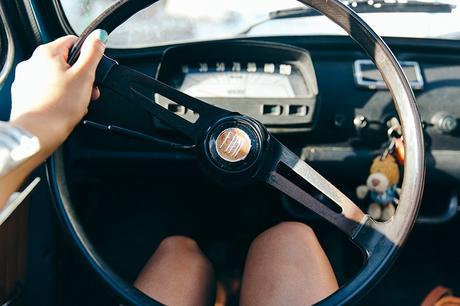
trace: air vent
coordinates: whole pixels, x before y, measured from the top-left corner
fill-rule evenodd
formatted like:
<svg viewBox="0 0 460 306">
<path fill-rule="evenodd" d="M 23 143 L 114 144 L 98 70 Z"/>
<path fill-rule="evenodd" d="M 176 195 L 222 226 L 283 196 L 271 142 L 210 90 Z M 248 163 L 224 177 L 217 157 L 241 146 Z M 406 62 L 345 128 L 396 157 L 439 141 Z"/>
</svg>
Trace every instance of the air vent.
<svg viewBox="0 0 460 306">
<path fill-rule="evenodd" d="M 276 116 L 278 116 L 282 114 L 282 107 L 279 105 L 263 105 L 263 115 Z"/>
<path fill-rule="evenodd" d="M 294 116 L 306 116 L 308 113 L 308 106 L 304 105 L 290 105 L 289 108 L 289 115 Z"/>
</svg>

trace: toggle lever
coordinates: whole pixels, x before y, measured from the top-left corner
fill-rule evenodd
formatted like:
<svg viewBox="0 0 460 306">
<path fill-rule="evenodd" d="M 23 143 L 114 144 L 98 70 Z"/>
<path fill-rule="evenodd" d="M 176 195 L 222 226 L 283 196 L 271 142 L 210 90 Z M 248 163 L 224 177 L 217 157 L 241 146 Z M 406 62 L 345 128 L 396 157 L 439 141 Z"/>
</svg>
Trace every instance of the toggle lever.
<svg viewBox="0 0 460 306">
<path fill-rule="evenodd" d="M 166 147 L 174 149 L 182 149 L 187 150 L 195 148 L 197 146 L 193 145 L 182 144 L 155 137 L 147 134 L 125 128 L 114 125 L 106 125 L 99 123 L 87 120 L 83 121 L 83 125 L 100 130 L 105 132 L 124 136 L 146 141 L 150 142 Z"/>
</svg>

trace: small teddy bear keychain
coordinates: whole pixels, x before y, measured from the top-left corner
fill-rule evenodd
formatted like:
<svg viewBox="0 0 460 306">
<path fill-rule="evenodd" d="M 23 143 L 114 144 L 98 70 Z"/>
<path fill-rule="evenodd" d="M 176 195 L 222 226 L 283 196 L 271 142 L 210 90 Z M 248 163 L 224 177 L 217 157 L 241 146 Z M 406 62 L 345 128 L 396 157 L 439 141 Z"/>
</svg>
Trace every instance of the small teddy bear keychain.
<svg viewBox="0 0 460 306">
<path fill-rule="evenodd" d="M 400 189 L 398 186 L 400 178 L 400 165 L 402 166 L 404 162 L 404 144 L 400 132 L 400 128 L 396 130 L 394 126 L 399 126 L 399 123 L 395 117 L 388 124 L 389 128 L 388 135 L 390 139 L 390 144 L 383 154 L 378 156 L 374 159 L 370 168 L 370 172 L 365 185 L 358 186 L 356 190 L 357 197 L 362 200 L 369 196 L 371 203 L 368 209 L 368 214 L 374 219 L 380 221 L 387 221 L 394 215 L 399 199 Z"/>
<path fill-rule="evenodd" d="M 370 170 L 370 174 L 367 179 L 366 185 L 357 186 L 357 197 L 362 200 L 369 196 L 372 201 L 368 209 L 368 213 L 374 220 L 385 221 L 391 218 L 394 214 L 398 201 L 399 193 L 399 189 L 397 186 L 399 182 L 400 176 L 399 166 L 396 161 L 395 157 L 388 155 L 385 157 L 377 156 L 373 161 Z"/>
</svg>

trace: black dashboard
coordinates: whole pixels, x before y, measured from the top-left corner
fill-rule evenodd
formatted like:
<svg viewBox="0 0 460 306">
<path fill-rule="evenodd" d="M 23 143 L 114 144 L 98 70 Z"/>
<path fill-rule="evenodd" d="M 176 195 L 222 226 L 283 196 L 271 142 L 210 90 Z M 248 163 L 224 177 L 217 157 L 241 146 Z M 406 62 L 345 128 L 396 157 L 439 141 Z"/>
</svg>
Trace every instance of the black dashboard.
<svg viewBox="0 0 460 306">
<path fill-rule="evenodd" d="M 369 59 L 352 40 L 346 37 L 277 37 L 252 40 L 226 40 L 138 50 L 113 50 L 108 53 L 122 63 L 205 100 L 210 103 L 251 115 L 268 125 L 278 138 L 327 176 L 342 179 L 359 181 L 365 178 L 371 159 L 380 152 L 386 140 L 386 121 L 396 114 L 389 92 L 378 86 L 371 86 L 357 82 L 356 63 L 362 63 L 361 79 L 378 82 L 378 77 L 365 60 Z M 414 89 L 424 126 L 427 155 L 428 184 L 455 185 L 460 178 L 460 131 L 456 124 L 460 115 L 460 46 L 455 42 L 431 40 L 388 38 L 387 42 L 403 64 Z M 120 143 L 120 136 L 106 135 L 81 125 L 72 138 L 81 146 L 73 146 L 75 159 L 103 163 L 129 160 L 134 156 L 153 160 L 157 159 L 194 160 L 185 152 L 171 151 L 129 138 Z M 180 136 L 132 105 L 109 92 L 105 92 L 104 106 L 94 103 L 87 119 L 104 124 L 112 124 L 178 141 L 182 140 Z M 158 95 L 155 102 L 193 121 L 194 114 Z M 205 87 L 222 81 L 227 83 L 211 92 Z M 357 175 L 350 178 L 350 171 Z"/>
</svg>

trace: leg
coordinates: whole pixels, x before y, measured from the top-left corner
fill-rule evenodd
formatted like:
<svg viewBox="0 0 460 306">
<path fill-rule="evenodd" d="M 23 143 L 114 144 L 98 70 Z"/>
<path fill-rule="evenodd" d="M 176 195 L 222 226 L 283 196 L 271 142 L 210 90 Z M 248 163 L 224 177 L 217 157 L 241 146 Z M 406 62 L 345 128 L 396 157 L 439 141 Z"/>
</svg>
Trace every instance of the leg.
<svg viewBox="0 0 460 306">
<path fill-rule="evenodd" d="M 162 241 L 160 245 L 143 269 L 135 282 L 135 287 L 162 303 L 168 305 L 182 306 L 183 305 L 212 305 L 214 301 L 215 288 L 214 287 L 214 275 L 212 267 L 199 248 L 195 241 L 189 238 L 180 236 L 169 237 Z"/>
<path fill-rule="evenodd" d="M 241 291 L 241 306 L 254 305 L 310 305 L 323 299 L 338 289 L 338 285 L 332 268 L 312 229 L 304 224 L 296 222 L 283 222 L 269 229 L 257 237 L 252 244 L 249 250 L 246 262 Z"/>
</svg>

